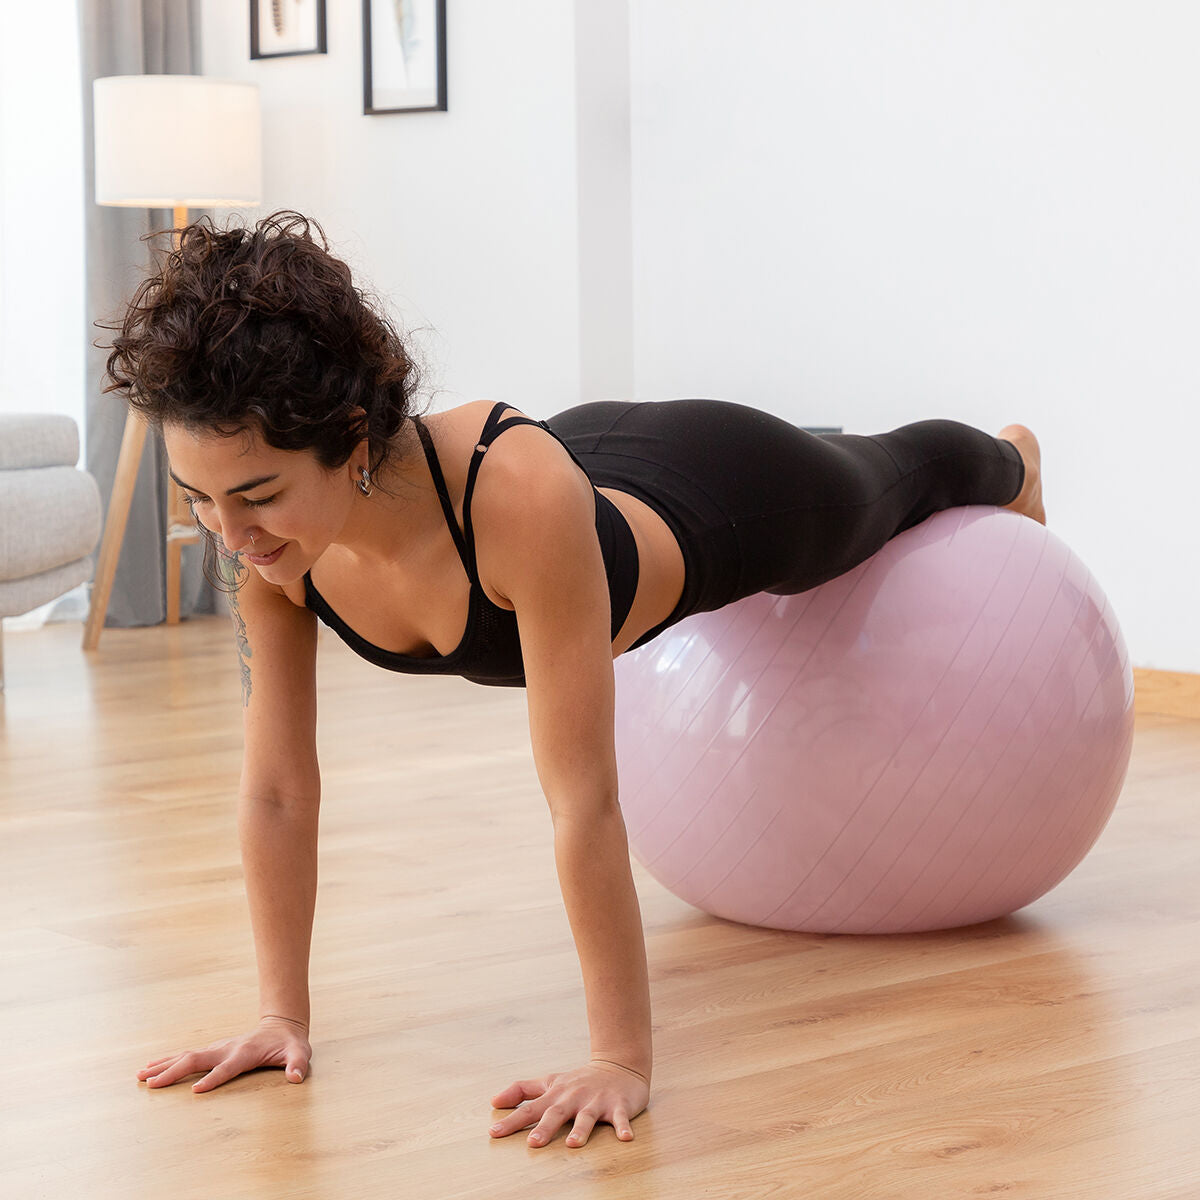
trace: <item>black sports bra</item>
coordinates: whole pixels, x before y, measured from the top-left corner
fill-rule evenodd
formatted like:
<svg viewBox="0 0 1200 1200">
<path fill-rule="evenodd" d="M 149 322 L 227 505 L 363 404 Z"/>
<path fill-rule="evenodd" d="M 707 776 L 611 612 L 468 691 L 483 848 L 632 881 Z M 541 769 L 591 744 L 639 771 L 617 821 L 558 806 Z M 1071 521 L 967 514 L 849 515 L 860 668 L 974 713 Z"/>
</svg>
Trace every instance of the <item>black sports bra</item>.
<svg viewBox="0 0 1200 1200">
<path fill-rule="evenodd" d="M 501 419 L 507 405 L 498 402 L 489 413 L 469 465 L 463 500 L 463 528 L 459 527 L 431 437 L 419 418 L 413 418 L 446 521 L 470 584 L 466 629 L 457 647 L 446 655 L 414 656 L 385 650 L 362 638 L 333 611 L 312 582 L 310 572 L 304 575 L 306 605 L 360 656 L 381 667 L 410 674 L 455 674 L 480 684 L 496 686 L 524 686 L 525 681 L 516 614 L 489 601 L 478 576 L 470 505 L 480 466 L 490 445 L 502 432 L 519 425 L 533 425 L 543 429 L 561 443 L 581 469 L 577 456 L 545 424 L 520 415 Z M 633 534 L 619 509 L 593 486 L 596 509 L 595 524 L 605 566 L 611 604 L 611 637 L 616 637 L 632 605 L 638 581 L 637 547 Z"/>
</svg>

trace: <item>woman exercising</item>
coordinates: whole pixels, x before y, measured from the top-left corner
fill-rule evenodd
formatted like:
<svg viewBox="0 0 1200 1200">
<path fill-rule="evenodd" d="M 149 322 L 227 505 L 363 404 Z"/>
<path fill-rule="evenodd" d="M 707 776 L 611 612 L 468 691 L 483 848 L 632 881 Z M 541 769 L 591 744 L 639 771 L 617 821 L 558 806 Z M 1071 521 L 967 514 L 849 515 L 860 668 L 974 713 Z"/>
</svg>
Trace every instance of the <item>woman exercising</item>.
<svg viewBox="0 0 1200 1200">
<path fill-rule="evenodd" d="M 717 401 L 585 404 L 540 423 L 503 404 L 476 402 L 420 418 L 413 408 L 417 371 L 393 326 L 357 288 L 313 221 L 282 212 L 249 229 L 192 224 L 159 269 L 142 283 L 115 332 L 108 363 L 111 386 L 162 430 L 173 475 L 207 534 L 209 574 L 228 590 L 242 672 L 245 750 L 238 824 L 260 980 L 260 1020 L 248 1033 L 150 1063 L 137 1076 L 157 1088 L 202 1072 L 192 1090 L 206 1092 L 255 1067 L 278 1066 L 299 1084 L 310 1065 L 308 964 L 316 885 L 319 778 L 315 746 L 317 618 L 362 656 L 387 669 L 422 674 L 459 674 L 478 683 L 526 687 L 535 766 L 552 815 L 557 873 L 583 972 L 592 1053 L 582 1066 L 510 1084 L 491 1103 L 512 1111 L 490 1129 L 497 1138 L 528 1128 L 530 1145 L 545 1145 L 568 1123 L 567 1145 L 583 1145 L 597 1122 L 610 1123 L 623 1141 L 649 1100 L 652 1063 L 650 1004 L 644 943 L 620 808 L 613 736 L 613 658 L 693 612 L 710 610 L 757 591 L 800 592 L 849 570 L 897 534 L 945 507 L 999 504 L 1041 521 L 1038 442 L 1023 426 L 1008 426 L 997 439 L 953 421 L 925 421 L 877 437 L 810 435 L 757 410 Z"/>
</svg>

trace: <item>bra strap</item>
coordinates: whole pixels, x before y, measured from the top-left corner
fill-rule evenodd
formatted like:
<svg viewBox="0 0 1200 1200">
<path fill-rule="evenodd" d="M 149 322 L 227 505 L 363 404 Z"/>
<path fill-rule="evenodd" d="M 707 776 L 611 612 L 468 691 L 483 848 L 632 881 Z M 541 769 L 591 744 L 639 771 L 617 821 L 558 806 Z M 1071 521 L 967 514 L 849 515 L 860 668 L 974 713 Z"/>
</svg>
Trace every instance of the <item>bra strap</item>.
<svg viewBox="0 0 1200 1200">
<path fill-rule="evenodd" d="M 470 579 L 474 580 L 472 567 L 468 562 L 467 549 L 463 534 L 459 527 L 449 495 L 448 490 L 430 434 L 419 417 L 413 416 L 412 420 L 422 445 L 430 472 L 448 527 L 453 539 L 459 556 Z"/>
<path fill-rule="evenodd" d="M 463 501 L 463 530 L 465 538 L 467 558 L 463 560 L 472 581 L 477 579 L 477 570 L 471 511 L 471 501 L 478 473 L 486 452 L 497 437 L 511 428 L 521 425 L 529 425 L 544 428 L 542 423 L 522 415 L 501 419 L 502 415 L 509 405 L 501 402 L 494 405 L 485 423 L 468 468 Z"/>
</svg>

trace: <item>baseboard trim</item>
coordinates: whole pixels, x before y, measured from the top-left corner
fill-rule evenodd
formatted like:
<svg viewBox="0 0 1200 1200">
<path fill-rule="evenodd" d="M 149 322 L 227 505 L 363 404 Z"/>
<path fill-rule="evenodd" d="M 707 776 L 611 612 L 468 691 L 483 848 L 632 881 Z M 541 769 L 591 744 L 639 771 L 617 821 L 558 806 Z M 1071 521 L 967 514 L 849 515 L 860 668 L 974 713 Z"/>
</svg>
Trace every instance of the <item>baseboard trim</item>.
<svg viewBox="0 0 1200 1200">
<path fill-rule="evenodd" d="M 1135 688 L 1135 712 L 1140 715 L 1161 715 L 1200 719 L 1200 675 L 1143 669 L 1135 669 L 1133 673 Z"/>
</svg>

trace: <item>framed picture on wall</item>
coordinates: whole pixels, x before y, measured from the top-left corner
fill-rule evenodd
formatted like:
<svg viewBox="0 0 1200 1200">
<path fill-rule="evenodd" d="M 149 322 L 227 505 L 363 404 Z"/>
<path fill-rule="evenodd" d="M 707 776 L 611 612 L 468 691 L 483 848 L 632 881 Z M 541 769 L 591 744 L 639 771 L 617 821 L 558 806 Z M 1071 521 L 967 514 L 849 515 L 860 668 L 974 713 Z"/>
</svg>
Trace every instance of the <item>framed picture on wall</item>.
<svg viewBox="0 0 1200 1200">
<path fill-rule="evenodd" d="M 250 0 L 251 59 L 258 59 L 327 52 L 326 31 L 326 0 Z"/>
<path fill-rule="evenodd" d="M 363 0 L 364 90 L 364 113 L 369 115 L 403 112 L 447 111 L 446 0 Z"/>
</svg>

